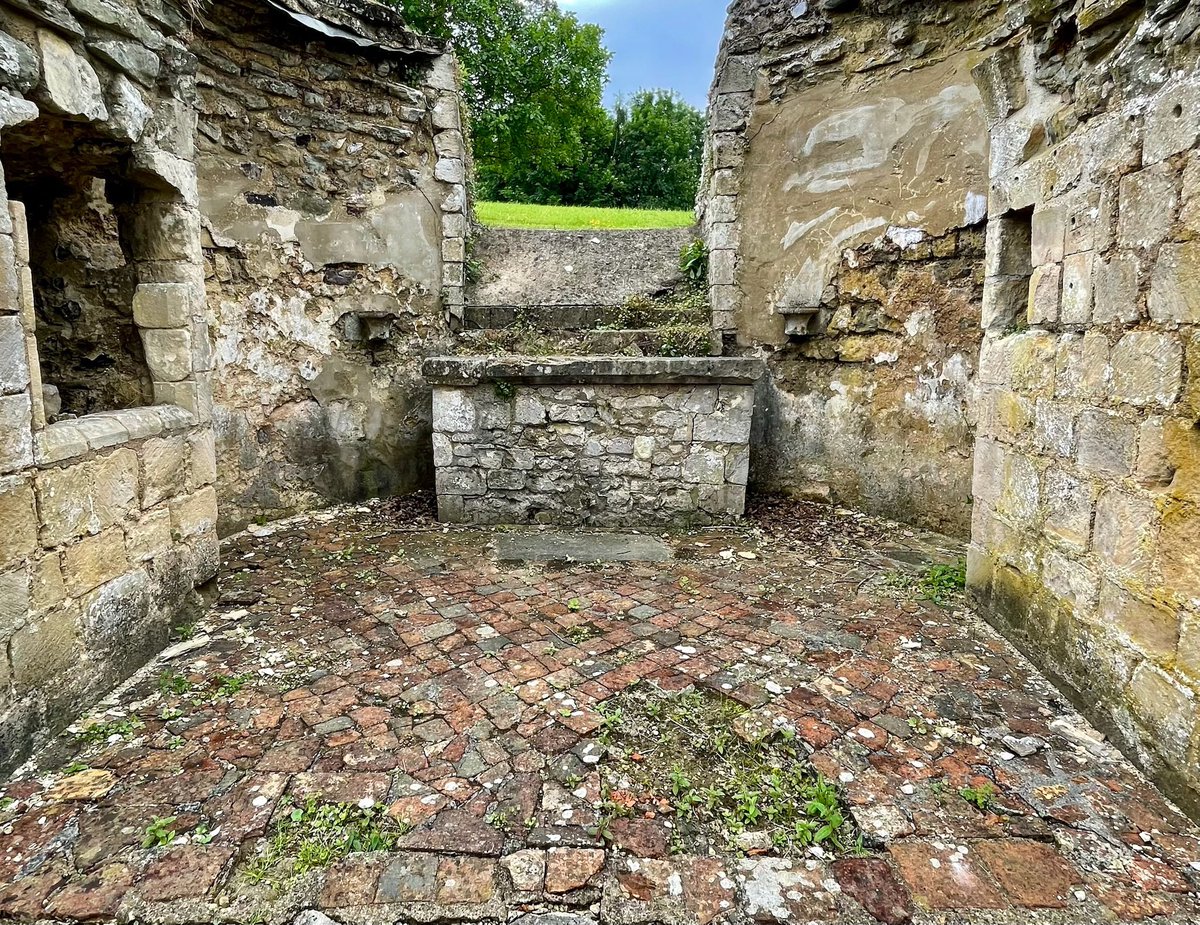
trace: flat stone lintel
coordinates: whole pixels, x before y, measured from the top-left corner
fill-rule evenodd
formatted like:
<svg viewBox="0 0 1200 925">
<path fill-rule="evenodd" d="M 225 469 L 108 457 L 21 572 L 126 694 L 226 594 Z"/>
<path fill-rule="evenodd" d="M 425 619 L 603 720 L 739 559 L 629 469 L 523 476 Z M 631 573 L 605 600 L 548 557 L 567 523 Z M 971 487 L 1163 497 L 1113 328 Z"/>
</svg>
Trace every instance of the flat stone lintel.
<svg viewBox="0 0 1200 925">
<path fill-rule="evenodd" d="M 609 356 L 587 357 L 540 357 L 508 356 L 499 358 L 477 357 L 436 357 L 425 359 L 422 375 L 433 386 L 468 386 L 490 381 L 523 381 L 547 383 L 570 383 L 597 382 L 639 384 L 685 384 L 690 383 L 721 384 L 751 384 L 763 374 L 764 366 L 761 360 L 750 358 L 682 357 L 678 358 Z"/>
</svg>

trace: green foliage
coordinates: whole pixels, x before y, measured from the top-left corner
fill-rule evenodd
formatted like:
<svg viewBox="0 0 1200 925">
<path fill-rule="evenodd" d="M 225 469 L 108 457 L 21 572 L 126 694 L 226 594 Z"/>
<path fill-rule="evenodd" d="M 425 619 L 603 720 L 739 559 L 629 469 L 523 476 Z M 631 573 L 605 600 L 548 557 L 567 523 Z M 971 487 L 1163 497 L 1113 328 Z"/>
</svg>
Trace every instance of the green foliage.
<svg viewBox="0 0 1200 925">
<path fill-rule="evenodd" d="M 178 817 L 171 816 L 167 817 L 157 817 L 145 828 L 142 843 L 142 848 L 166 847 L 174 841 L 176 833 L 172 827 Z"/>
<path fill-rule="evenodd" d="M 414 29 L 451 40 L 464 70 L 463 94 L 469 115 L 478 193 L 481 199 L 557 204 L 630 205 L 691 208 L 699 175 L 703 116 L 671 92 L 643 90 L 609 114 L 601 101 L 611 55 L 603 44 L 603 29 L 561 9 L 555 0 L 394 0 Z"/>
<path fill-rule="evenodd" d="M 510 381 L 504 380 L 499 380 L 494 383 L 494 391 L 496 398 L 503 401 L 507 401 L 513 399 L 516 395 L 518 390 L 516 384 Z"/>
<path fill-rule="evenodd" d="M 961 798 L 972 805 L 981 812 L 988 812 L 992 810 L 995 802 L 995 788 L 989 784 L 985 784 L 979 787 L 963 787 L 958 791 Z"/>
<path fill-rule="evenodd" d="M 680 270 L 688 281 L 697 288 L 702 287 L 707 284 L 709 260 L 707 248 L 703 239 L 696 239 L 681 250 L 679 266 Z"/>
<path fill-rule="evenodd" d="M 688 210 L 694 203 L 699 179 L 705 122 L 703 114 L 672 91 L 642 89 L 628 101 L 618 101 L 613 118 L 613 136 L 611 170 L 614 178 L 614 197 L 617 204 Z"/>
<path fill-rule="evenodd" d="M 805 751 L 787 729 L 768 729 L 761 738 L 738 734 L 736 724 L 747 710 L 733 700 L 698 692 L 665 694 L 647 686 L 638 686 L 600 707 L 604 722 L 599 732 L 600 741 L 610 747 L 601 769 L 605 800 L 601 834 L 614 816 L 637 814 L 665 803 L 672 808 L 678 850 L 743 850 L 739 837 L 752 833 L 763 838 L 781 855 L 799 856 L 815 844 L 837 853 L 855 852 L 857 840 L 836 788 L 808 763 Z"/>
<path fill-rule="evenodd" d="M 171 693 L 180 695 L 188 693 L 191 689 L 191 684 L 183 675 L 173 670 L 168 669 L 161 672 L 158 678 L 158 686 L 160 691 L 165 694 Z"/>
<path fill-rule="evenodd" d="M 920 590 L 924 598 L 939 604 L 946 603 L 966 588 L 966 562 L 962 558 L 952 564 L 938 564 L 930 567 L 922 577 L 919 584 Z"/>
<path fill-rule="evenodd" d="M 354 804 L 324 801 L 320 795 L 311 795 L 302 803 L 297 804 L 286 798 L 276 819 L 274 831 L 264 850 L 247 866 L 246 877 L 251 884 L 266 883 L 278 889 L 311 870 L 322 868 L 354 852 L 386 851 L 394 849 L 398 841 L 409 829 L 405 824 L 387 815 L 384 806 L 365 807 Z"/>
<path fill-rule="evenodd" d="M 91 744 L 104 743 L 114 736 L 119 736 L 122 740 L 131 737 L 135 731 L 143 727 L 143 723 L 136 716 L 128 718 L 90 724 L 76 733 L 76 738 L 83 743 Z"/>
</svg>

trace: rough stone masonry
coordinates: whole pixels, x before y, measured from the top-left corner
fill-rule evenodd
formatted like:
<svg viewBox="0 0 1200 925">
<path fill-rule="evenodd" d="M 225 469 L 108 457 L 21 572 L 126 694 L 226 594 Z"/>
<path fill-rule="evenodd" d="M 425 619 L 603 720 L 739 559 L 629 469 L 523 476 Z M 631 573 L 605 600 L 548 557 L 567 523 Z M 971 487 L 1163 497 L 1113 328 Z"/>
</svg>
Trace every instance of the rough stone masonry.
<svg viewBox="0 0 1200 925">
<path fill-rule="evenodd" d="M 602 526 L 730 523 L 741 517 L 745 504 L 755 380 L 761 372 L 755 361 L 731 359 L 602 358 L 497 360 L 433 358 L 425 363 L 425 377 L 434 387 L 434 447 L 440 518 L 451 523 L 548 523 Z"/>
</svg>

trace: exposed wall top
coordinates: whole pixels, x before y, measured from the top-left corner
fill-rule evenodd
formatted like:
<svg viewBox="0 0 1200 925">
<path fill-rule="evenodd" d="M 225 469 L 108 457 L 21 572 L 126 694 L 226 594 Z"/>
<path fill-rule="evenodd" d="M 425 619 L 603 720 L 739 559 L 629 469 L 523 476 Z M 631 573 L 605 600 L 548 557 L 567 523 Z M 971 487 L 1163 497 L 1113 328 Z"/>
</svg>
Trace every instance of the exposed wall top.
<svg viewBox="0 0 1200 925">
<path fill-rule="evenodd" d="M 480 268 L 481 278 L 467 292 L 472 306 L 619 305 L 632 296 L 650 294 L 678 283 L 680 250 L 697 235 L 691 228 L 618 231 L 567 231 L 485 228 L 473 238 L 473 258 Z"/>
<path fill-rule="evenodd" d="M 361 47 L 375 46 L 389 52 L 437 55 L 446 51 L 446 43 L 433 37 L 419 34 L 410 29 L 397 8 L 370 0 L 264 0 L 267 4 L 282 10 L 298 22 L 328 37 L 347 40 Z"/>
<path fill-rule="evenodd" d="M 584 382 L 617 381 L 628 383 L 695 383 L 722 384 L 751 383 L 763 374 L 763 365 L 759 360 L 747 358 L 643 357 L 588 357 L 548 358 L 511 356 L 498 358 L 480 357 L 436 357 L 425 360 L 423 370 L 426 380 L 435 385 L 471 385 L 486 381 L 503 380 L 524 380 Z"/>
</svg>

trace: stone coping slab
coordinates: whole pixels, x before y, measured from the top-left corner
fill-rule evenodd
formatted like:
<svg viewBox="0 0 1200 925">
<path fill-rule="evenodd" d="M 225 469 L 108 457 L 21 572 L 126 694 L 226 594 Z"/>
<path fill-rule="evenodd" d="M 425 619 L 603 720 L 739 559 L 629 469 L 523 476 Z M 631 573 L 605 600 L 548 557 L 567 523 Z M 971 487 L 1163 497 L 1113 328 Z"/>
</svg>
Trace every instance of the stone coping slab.
<svg viewBox="0 0 1200 925">
<path fill-rule="evenodd" d="M 496 558 L 501 561 L 555 562 L 560 561 L 589 562 L 663 562 L 674 558 L 673 549 L 659 538 L 633 533 L 577 533 L 546 532 L 540 533 L 502 534 L 496 538 Z"/>
<path fill-rule="evenodd" d="M 762 376 L 765 367 L 760 360 L 751 358 L 598 356 L 594 357 L 544 357 L 507 356 L 503 357 L 436 357 L 425 359 L 422 375 L 433 386 L 467 386 L 489 381 L 533 381 L 545 383 L 564 382 L 599 382 L 641 384 L 665 383 L 750 384 Z"/>
<path fill-rule="evenodd" d="M 81 456 L 91 452 L 159 435 L 165 432 L 188 428 L 196 423 L 191 412 L 177 405 L 163 404 L 94 413 L 80 417 L 67 419 L 50 424 L 37 434 L 37 463 L 46 465 Z"/>
</svg>

